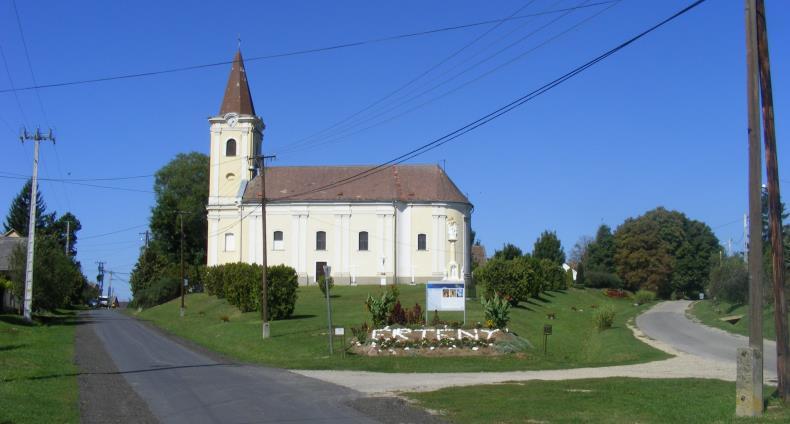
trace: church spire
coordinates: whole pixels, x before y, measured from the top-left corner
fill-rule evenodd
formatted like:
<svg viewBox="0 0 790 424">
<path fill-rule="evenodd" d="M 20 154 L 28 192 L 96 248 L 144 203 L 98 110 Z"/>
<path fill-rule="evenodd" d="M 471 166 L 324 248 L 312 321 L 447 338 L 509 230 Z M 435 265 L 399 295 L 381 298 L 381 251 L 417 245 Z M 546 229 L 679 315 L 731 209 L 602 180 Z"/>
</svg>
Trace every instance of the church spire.
<svg viewBox="0 0 790 424">
<path fill-rule="evenodd" d="M 234 58 L 225 93 L 220 110 L 219 115 L 224 115 L 232 112 L 241 115 L 248 115 L 255 116 L 255 112 L 248 84 L 245 68 L 240 50 L 238 50 Z"/>
</svg>

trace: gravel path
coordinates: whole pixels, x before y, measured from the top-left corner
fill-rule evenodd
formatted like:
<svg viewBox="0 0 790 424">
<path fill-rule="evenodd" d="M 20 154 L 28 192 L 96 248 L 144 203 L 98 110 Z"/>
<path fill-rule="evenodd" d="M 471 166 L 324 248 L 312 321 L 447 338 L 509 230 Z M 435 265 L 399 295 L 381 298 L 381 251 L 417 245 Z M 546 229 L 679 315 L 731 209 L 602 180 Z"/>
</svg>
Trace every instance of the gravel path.
<svg viewBox="0 0 790 424">
<path fill-rule="evenodd" d="M 383 395 L 396 394 L 400 392 L 431 391 L 447 387 L 500 383 L 512 381 L 547 380 L 563 380 L 617 377 L 652 378 L 656 379 L 679 378 L 704 378 L 734 381 L 736 373 L 735 362 L 726 361 L 689 354 L 679 350 L 664 342 L 652 339 L 644 335 L 638 328 L 630 327 L 637 338 L 654 347 L 673 355 L 673 358 L 641 364 L 617 366 L 555 370 L 462 373 L 384 373 L 353 371 L 300 370 L 294 371 L 306 376 L 345 386 L 372 395 Z M 657 308 L 663 308 L 661 303 L 646 313 L 650 313 Z"/>
<path fill-rule="evenodd" d="M 81 315 L 80 320 L 75 331 L 75 361 L 79 370 L 78 380 L 81 423 L 89 424 L 112 423 L 139 423 L 143 424 L 160 422 L 151 413 L 146 404 L 137 394 L 125 380 L 104 348 L 103 343 L 97 336 L 94 330 L 96 322 L 86 313 Z"/>
</svg>

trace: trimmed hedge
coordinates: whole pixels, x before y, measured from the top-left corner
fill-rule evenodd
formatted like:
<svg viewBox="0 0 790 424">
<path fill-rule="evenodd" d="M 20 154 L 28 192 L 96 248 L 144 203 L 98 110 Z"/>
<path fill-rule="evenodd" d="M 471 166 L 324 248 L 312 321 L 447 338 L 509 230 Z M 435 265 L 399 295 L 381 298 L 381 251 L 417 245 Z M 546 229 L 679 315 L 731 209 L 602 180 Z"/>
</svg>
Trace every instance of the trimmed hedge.
<svg viewBox="0 0 790 424">
<path fill-rule="evenodd" d="M 206 268 L 205 285 L 207 293 L 220 298 L 224 298 L 231 304 L 237 307 L 243 312 L 248 312 L 260 309 L 261 278 L 262 267 L 256 264 L 238 263 L 231 263 Z M 289 317 L 293 314 L 297 297 L 298 279 L 294 269 L 285 265 L 267 266 L 268 298 L 269 313 L 271 319 L 284 319 Z"/>
</svg>

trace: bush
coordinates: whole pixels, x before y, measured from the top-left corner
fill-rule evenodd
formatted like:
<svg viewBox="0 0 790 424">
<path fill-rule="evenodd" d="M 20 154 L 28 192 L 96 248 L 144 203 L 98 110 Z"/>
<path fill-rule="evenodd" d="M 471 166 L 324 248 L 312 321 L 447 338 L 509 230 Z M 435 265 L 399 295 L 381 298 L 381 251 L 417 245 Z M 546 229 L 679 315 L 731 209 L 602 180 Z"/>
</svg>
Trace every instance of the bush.
<svg viewBox="0 0 790 424">
<path fill-rule="evenodd" d="M 725 301 L 731 303 L 745 303 L 748 299 L 748 272 L 741 258 L 733 257 L 729 257 L 724 259 L 710 270 L 708 290 L 710 296 L 716 299 Z"/>
<path fill-rule="evenodd" d="M 396 300 L 396 297 L 392 290 L 385 290 L 380 296 L 374 297 L 369 294 L 365 304 L 366 307 L 371 316 L 372 323 L 374 328 L 380 328 L 385 325 L 391 308 Z"/>
<path fill-rule="evenodd" d="M 326 296 L 326 289 L 327 291 L 326 283 L 326 279 L 324 276 L 320 276 L 317 281 L 317 283 L 319 286 L 322 293 Z M 334 278 L 330 276 L 328 280 L 330 293 L 332 291 L 331 290 L 334 286 Z"/>
<path fill-rule="evenodd" d="M 158 305 L 179 297 L 180 293 L 180 289 L 179 280 L 175 278 L 165 276 L 156 280 L 147 287 L 137 291 L 130 306 L 148 308 Z"/>
<path fill-rule="evenodd" d="M 621 279 L 615 274 L 606 272 L 594 271 L 590 271 L 585 274 L 584 284 L 588 287 L 599 288 L 621 288 L 623 284 Z"/>
<path fill-rule="evenodd" d="M 657 295 L 653 292 L 648 290 L 638 290 L 634 296 L 634 300 L 637 304 L 642 305 L 654 301 Z"/>
<path fill-rule="evenodd" d="M 541 291 L 554 290 L 562 290 L 565 286 L 566 276 L 564 271 L 561 266 L 547 259 L 540 259 L 537 263 L 539 267 L 542 280 L 541 283 Z"/>
<path fill-rule="evenodd" d="M 402 307 L 399 299 L 394 305 L 388 316 L 387 320 L 387 324 L 391 325 L 395 324 L 400 325 L 407 325 L 407 320 L 406 313 Z"/>
<path fill-rule="evenodd" d="M 481 298 L 481 302 L 484 310 L 486 322 L 492 324 L 493 328 L 506 328 L 509 321 L 510 304 L 505 299 L 495 296 L 488 299 L 484 297 Z"/>
<path fill-rule="evenodd" d="M 359 343 L 364 344 L 366 343 L 370 332 L 370 328 L 367 322 L 365 322 L 359 327 L 351 327 L 351 331 L 354 338 L 356 338 Z"/>
<path fill-rule="evenodd" d="M 405 310 L 407 325 L 414 325 L 412 326 L 422 325 L 424 322 L 424 316 L 423 311 L 419 303 L 416 303 L 412 309 L 407 309 Z"/>
<path fill-rule="evenodd" d="M 537 296 L 540 291 L 540 287 L 534 259 L 525 257 L 519 257 L 510 260 L 495 258 L 475 270 L 474 274 L 475 280 L 484 285 L 486 297 L 499 296 L 505 298 L 511 305 L 516 306 L 519 302 L 528 300 L 530 296 Z"/>
<path fill-rule="evenodd" d="M 595 326 L 599 331 L 601 331 L 612 327 L 615 317 L 615 312 L 613 308 L 609 306 L 607 306 L 596 311 L 593 318 Z"/>
<path fill-rule="evenodd" d="M 233 263 L 206 268 L 205 287 L 210 294 L 222 298 L 226 298 L 229 303 L 237 307 L 243 312 L 248 312 L 260 309 L 262 269 L 260 265 L 241 263 Z M 297 297 L 298 280 L 294 269 L 285 265 L 267 266 L 268 303 L 270 319 L 276 320 L 290 317 L 293 313 Z"/>
</svg>

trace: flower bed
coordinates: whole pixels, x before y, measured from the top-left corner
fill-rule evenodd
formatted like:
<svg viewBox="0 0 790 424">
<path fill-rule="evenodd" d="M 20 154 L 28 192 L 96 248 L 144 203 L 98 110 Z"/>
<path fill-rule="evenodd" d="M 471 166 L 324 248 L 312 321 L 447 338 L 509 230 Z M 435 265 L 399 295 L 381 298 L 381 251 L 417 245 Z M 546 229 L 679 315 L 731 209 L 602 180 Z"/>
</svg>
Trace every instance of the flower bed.
<svg viewBox="0 0 790 424">
<path fill-rule="evenodd" d="M 482 355 L 499 355 L 505 352 L 494 347 L 499 343 L 513 339 L 517 337 L 506 330 L 434 328 L 423 328 L 417 329 L 384 327 L 371 332 L 365 342 L 361 342 L 356 338 L 352 340 L 351 351 L 360 355 L 373 356 L 388 356 L 392 355 L 413 356 L 459 356 Z"/>
</svg>

